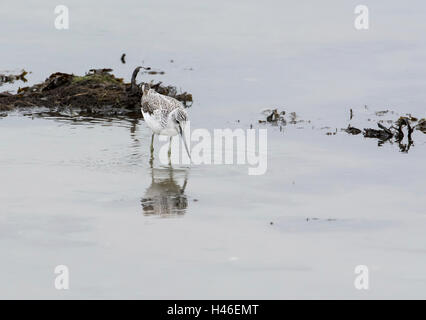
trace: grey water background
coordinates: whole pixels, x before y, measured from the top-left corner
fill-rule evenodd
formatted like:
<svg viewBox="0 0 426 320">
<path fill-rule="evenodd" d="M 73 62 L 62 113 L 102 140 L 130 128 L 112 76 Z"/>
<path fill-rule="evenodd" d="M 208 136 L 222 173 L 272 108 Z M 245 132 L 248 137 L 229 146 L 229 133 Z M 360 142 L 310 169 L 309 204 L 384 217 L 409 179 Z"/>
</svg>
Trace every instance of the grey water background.
<svg viewBox="0 0 426 320">
<path fill-rule="evenodd" d="M 111 119 L 73 121 L 32 117 L 15 111 L 0 119 L 0 298 L 422 298 L 426 298 L 425 134 L 415 131 L 414 144 L 408 153 L 402 153 L 396 144 L 377 145 L 377 141 L 339 131 L 350 123 L 360 127 L 375 127 L 376 111 L 393 110 L 384 118 L 393 119 L 406 113 L 425 118 L 426 85 L 425 4 L 420 1 L 363 1 L 370 8 L 370 30 L 358 32 L 353 26 L 356 1 L 231 1 L 188 1 L 66 1 L 70 11 L 70 30 L 54 29 L 56 1 L 28 1 L 2 2 L 0 14 L 0 71 L 30 70 L 29 84 L 41 81 L 56 71 L 82 74 L 92 68 L 112 67 L 117 75 L 129 80 L 134 67 L 141 64 L 166 71 L 164 75 L 142 76 L 138 80 L 160 80 L 192 93 L 195 101 L 189 111 L 192 128 L 268 128 L 268 172 L 262 176 L 248 176 L 246 166 L 200 166 L 168 168 L 156 162 L 153 171 L 149 165 L 150 132 L 142 121 Z M 258 124 L 260 109 L 273 107 L 295 113 L 306 122 L 284 127 Z M 70 290 L 60 292 L 54 288 L 54 268 L 61 263 L 70 268 Z M 367 292 L 354 289 L 355 266 L 368 265 L 371 285 Z M 20 83 L 2 86 L 0 90 L 16 90 Z M 127 64 L 120 63 L 121 53 L 126 53 Z M 354 110 L 354 119 L 349 122 L 349 108 Z M 325 134 L 338 128 L 336 136 Z"/>
</svg>

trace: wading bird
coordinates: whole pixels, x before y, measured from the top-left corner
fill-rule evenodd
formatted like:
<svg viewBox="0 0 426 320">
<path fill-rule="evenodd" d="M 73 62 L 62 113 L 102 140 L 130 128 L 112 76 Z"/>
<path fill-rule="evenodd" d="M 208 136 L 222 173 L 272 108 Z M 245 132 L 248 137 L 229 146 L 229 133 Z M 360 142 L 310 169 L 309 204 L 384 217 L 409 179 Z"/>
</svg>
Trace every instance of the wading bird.
<svg viewBox="0 0 426 320">
<path fill-rule="evenodd" d="M 141 110 L 146 124 L 150 127 L 153 132 L 151 142 L 151 160 L 152 162 L 154 149 L 153 144 L 155 134 L 160 135 L 165 135 L 170 137 L 170 142 L 168 155 L 170 161 L 171 153 L 171 147 L 172 137 L 179 134 L 183 141 L 187 153 L 190 159 L 190 153 L 186 142 L 184 130 L 186 122 L 188 121 L 188 116 L 183 104 L 174 98 L 157 93 L 156 91 L 150 88 L 148 84 L 143 84 L 142 87 Z"/>
</svg>

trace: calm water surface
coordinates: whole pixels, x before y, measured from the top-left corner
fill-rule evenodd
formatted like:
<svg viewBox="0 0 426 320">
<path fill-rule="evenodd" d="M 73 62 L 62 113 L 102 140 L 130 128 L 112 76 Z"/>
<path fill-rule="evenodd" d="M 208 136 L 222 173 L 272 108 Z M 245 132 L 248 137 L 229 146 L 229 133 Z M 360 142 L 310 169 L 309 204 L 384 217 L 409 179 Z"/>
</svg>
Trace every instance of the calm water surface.
<svg viewBox="0 0 426 320">
<path fill-rule="evenodd" d="M 425 173 L 426 135 L 417 130 L 409 153 L 401 152 L 397 143 L 378 146 L 377 141 L 340 132 L 349 124 L 359 127 L 374 127 L 377 119 L 394 120 L 407 113 L 425 118 L 426 85 L 425 4 L 417 0 L 410 3 L 364 1 L 370 8 L 371 29 L 363 33 L 352 28 L 356 1 L 297 2 L 217 1 L 208 4 L 191 1 L 137 1 L 90 3 L 69 0 L 70 30 L 58 31 L 53 28 L 55 1 L 28 1 L 4 3 L 0 15 L 1 39 L 0 72 L 28 69 L 30 85 L 58 71 L 82 74 L 90 68 L 112 67 L 117 75 L 128 79 L 135 66 L 142 64 L 166 71 L 165 75 L 151 77 L 193 93 L 195 101 L 189 111 L 192 128 L 268 128 L 268 170 L 264 176 L 248 176 L 246 166 L 224 165 L 165 166 L 155 161 L 152 169 L 149 163 L 150 132 L 142 121 L 129 119 L 86 119 L 46 118 L 15 111 L 0 119 L 0 298 L 426 298 L 426 177 Z M 302 122 L 283 127 L 259 124 L 260 110 L 266 106 L 297 113 Z M 55 265 L 66 264 L 70 270 L 70 291 L 58 291 L 53 287 Z M 358 291 L 353 286 L 356 265 L 368 265 L 370 272 L 370 291 Z M 1 86 L 0 91 L 17 89 L 22 83 Z M 379 118 L 374 112 L 383 110 L 395 111 Z M 120 64 L 121 53 L 127 53 L 127 64 Z M 349 120 L 349 108 L 354 109 L 354 118 Z"/>
</svg>

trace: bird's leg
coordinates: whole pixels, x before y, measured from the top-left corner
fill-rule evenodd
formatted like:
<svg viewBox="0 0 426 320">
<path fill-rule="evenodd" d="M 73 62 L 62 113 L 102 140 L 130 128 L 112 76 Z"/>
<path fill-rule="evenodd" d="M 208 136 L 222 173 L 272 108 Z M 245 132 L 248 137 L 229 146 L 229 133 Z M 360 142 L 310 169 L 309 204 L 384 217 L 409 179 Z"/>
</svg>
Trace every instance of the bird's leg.
<svg viewBox="0 0 426 320">
<path fill-rule="evenodd" d="M 169 142 L 169 146 L 168 155 L 170 159 L 171 156 L 171 151 L 172 141 L 172 137 L 171 136 Z"/>
<path fill-rule="evenodd" d="M 172 141 L 172 137 L 171 135 L 169 142 L 169 147 L 168 154 L 169 164 L 171 167 L 171 151 Z"/>
<path fill-rule="evenodd" d="M 153 147 L 154 139 L 154 134 L 152 134 L 151 144 L 150 149 L 151 154 L 150 155 L 150 164 L 151 168 L 153 167 L 153 163 L 154 155 L 153 156 L 154 150 L 154 145 Z"/>
<path fill-rule="evenodd" d="M 151 153 L 152 155 L 154 151 L 154 145 L 153 147 L 154 139 L 154 134 L 152 134 L 151 145 L 150 149 Z"/>
<path fill-rule="evenodd" d="M 184 194 L 186 186 L 187 186 L 188 177 L 186 173 L 185 176 L 185 177 L 183 185 L 181 189 L 181 194 Z"/>
</svg>

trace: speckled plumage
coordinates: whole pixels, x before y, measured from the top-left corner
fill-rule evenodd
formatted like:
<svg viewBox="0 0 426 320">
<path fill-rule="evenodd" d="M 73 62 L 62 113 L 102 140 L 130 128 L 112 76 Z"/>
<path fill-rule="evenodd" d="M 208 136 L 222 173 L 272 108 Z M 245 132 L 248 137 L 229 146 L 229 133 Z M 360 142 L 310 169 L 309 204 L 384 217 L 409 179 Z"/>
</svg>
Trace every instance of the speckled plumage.
<svg viewBox="0 0 426 320">
<path fill-rule="evenodd" d="M 144 87 L 141 102 L 141 111 L 148 126 L 152 129 L 155 134 L 161 134 L 171 136 L 178 134 L 176 127 L 176 123 L 185 123 L 187 120 L 187 114 L 182 103 L 175 99 L 158 93 L 152 89 L 145 89 Z"/>
</svg>

